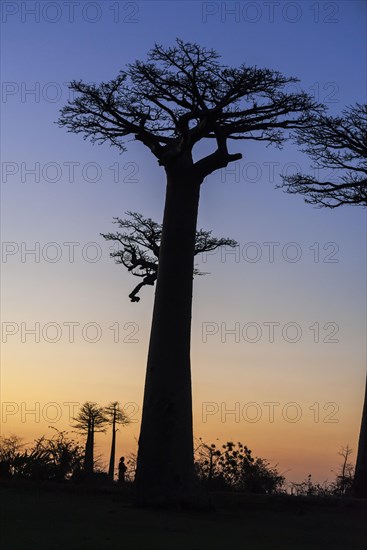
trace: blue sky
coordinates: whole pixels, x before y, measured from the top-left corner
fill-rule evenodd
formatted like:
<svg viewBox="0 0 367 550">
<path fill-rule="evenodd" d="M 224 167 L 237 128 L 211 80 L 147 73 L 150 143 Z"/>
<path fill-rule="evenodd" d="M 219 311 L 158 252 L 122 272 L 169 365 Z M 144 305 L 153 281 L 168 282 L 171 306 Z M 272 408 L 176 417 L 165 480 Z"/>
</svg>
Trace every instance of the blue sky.
<svg viewBox="0 0 367 550">
<path fill-rule="evenodd" d="M 97 82 L 113 78 L 125 64 L 144 57 L 155 41 L 170 45 L 178 37 L 218 49 L 227 65 L 247 64 L 275 69 L 300 79 L 300 86 L 328 106 L 331 113 L 339 113 L 347 104 L 366 101 L 366 6 L 364 2 L 273 2 L 253 2 L 112 2 L 75 2 L 73 19 L 69 2 L 2 2 L 2 240 L 19 249 L 3 261 L 2 320 L 15 323 L 96 322 L 103 328 L 103 338 L 93 346 L 80 337 L 71 345 L 64 335 L 58 343 L 22 341 L 20 331 L 3 346 L 2 379 L 3 400 L 14 402 L 53 402 L 119 399 L 141 403 L 153 292 L 146 288 L 138 305 L 127 300 L 134 281 L 108 258 L 109 248 L 98 233 L 113 230 L 112 217 L 134 209 L 161 222 L 164 197 L 164 173 L 144 146 L 131 142 L 123 156 L 107 145 L 95 146 L 57 127 L 58 112 L 68 99 L 67 81 L 75 79 Z M 275 188 L 282 171 L 298 166 L 307 171 L 311 162 L 289 142 L 281 151 L 260 143 L 234 143 L 232 152 L 243 152 L 243 160 L 231 168 L 238 172 L 216 172 L 203 184 L 198 226 L 213 230 L 216 235 L 234 238 L 240 243 L 240 257 L 216 255 L 198 263 L 212 274 L 196 279 L 193 324 L 193 376 L 197 435 L 240 439 L 253 438 L 251 445 L 279 460 L 302 476 L 302 460 L 276 446 L 267 447 L 271 426 L 265 424 L 262 430 L 242 424 L 203 425 L 199 413 L 203 402 L 267 401 L 298 402 L 306 409 L 314 403 L 339 403 L 339 424 L 306 424 L 300 432 L 307 447 L 306 431 L 325 441 L 326 453 L 320 475 L 324 474 L 342 444 L 356 445 L 365 369 L 365 211 L 349 207 L 330 212 L 306 205 L 301 197 L 290 196 Z M 264 332 L 259 343 L 221 341 L 221 322 L 228 328 L 256 321 Z M 279 336 L 272 345 L 266 340 L 264 323 L 275 321 L 283 325 L 293 321 L 302 327 L 302 339 L 293 345 Z M 139 343 L 111 345 L 111 324 L 133 322 L 139 326 Z M 310 326 L 317 322 L 321 328 L 329 321 L 339 326 L 339 344 L 314 343 Z M 98 262 L 86 260 L 83 247 L 94 241 L 102 255 Z M 19 418 L 14 415 L 14 427 L 29 437 L 41 429 L 31 421 L 20 427 Z M 216 323 L 220 331 L 202 343 L 203 323 Z M 294 425 L 276 426 L 271 440 L 276 441 L 276 433 L 289 440 Z M 22 259 L 22 247 L 40 247 L 40 262 L 28 254 Z M 74 263 L 69 260 L 67 242 L 76 242 Z M 269 242 L 276 243 L 274 263 L 269 260 Z M 301 252 L 298 262 L 289 261 L 286 253 Z M 46 261 L 57 249 L 62 254 L 58 262 Z M 260 254 L 258 262 L 250 261 L 255 250 Z M 34 168 L 40 181 L 25 170 Z M 129 435 L 131 447 L 138 428 Z M 3 425 L 4 433 L 13 425 Z M 70 177 L 72 162 L 75 178 Z"/>
</svg>

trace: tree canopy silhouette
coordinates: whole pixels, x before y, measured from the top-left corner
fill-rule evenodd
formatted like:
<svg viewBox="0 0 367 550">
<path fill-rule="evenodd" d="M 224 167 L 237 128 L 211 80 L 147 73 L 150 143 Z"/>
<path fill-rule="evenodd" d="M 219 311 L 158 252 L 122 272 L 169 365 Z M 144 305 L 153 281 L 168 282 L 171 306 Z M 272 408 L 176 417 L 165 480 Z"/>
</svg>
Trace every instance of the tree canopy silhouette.
<svg viewBox="0 0 367 550">
<path fill-rule="evenodd" d="M 283 131 L 303 127 L 312 112 L 321 112 L 322 108 L 306 92 L 288 93 L 287 86 L 298 81 L 293 77 L 286 77 L 277 71 L 244 65 L 234 68 L 221 64 L 219 54 L 212 49 L 178 39 L 172 48 L 156 44 L 148 54 L 147 61 L 132 62 L 112 80 L 97 85 L 75 80 L 69 85 L 77 95 L 61 110 L 59 125 L 99 143 L 108 143 L 125 152 L 127 137 L 131 137 L 148 148 L 166 172 L 166 197 L 159 256 L 159 264 L 148 357 L 135 486 L 136 497 L 140 503 L 183 501 L 191 499 L 194 492 L 194 475 L 190 343 L 194 261 L 198 209 L 201 184 L 208 175 L 242 158 L 242 152 L 229 152 L 229 143 L 252 140 L 281 146 L 286 136 Z M 201 141 L 208 143 L 208 153 L 195 161 L 193 154 L 194 147 Z"/>
<path fill-rule="evenodd" d="M 135 303 L 141 300 L 137 295 L 143 286 L 148 285 L 153 286 L 157 278 L 159 253 L 162 234 L 162 225 L 149 218 L 144 218 L 141 213 L 128 211 L 125 214 L 131 219 L 114 218 L 114 221 L 123 232 L 117 231 L 116 233 L 100 234 L 108 241 L 112 241 L 117 243 L 118 249 L 110 253 L 110 256 L 115 259 L 115 263 L 124 265 L 132 274 L 143 279 L 133 290 L 129 295 L 130 300 Z M 235 240 L 227 238 L 215 238 L 211 236 L 212 232 L 201 229 L 196 232 L 195 248 L 194 255 L 206 252 L 212 251 L 222 246 L 236 247 L 238 243 Z M 198 268 L 194 267 L 194 275 L 206 275 L 206 272 L 201 272 Z M 178 287 L 177 292 L 181 291 Z"/>
<path fill-rule="evenodd" d="M 93 475 L 94 459 L 94 437 L 95 433 L 106 431 L 106 427 L 107 419 L 103 408 L 96 403 L 91 401 L 87 401 L 81 406 L 77 416 L 73 419 L 74 421 L 73 428 L 86 435 L 86 439 L 84 461 L 84 471 L 87 476 Z"/>
<path fill-rule="evenodd" d="M 304 147 L 303 151 L 307 153 L 315 162 L 314 168 L 331 170 L 336 173 L 336 181 L 328 180 L 322 181 L 314 176 L 299 174 L 283 176 L 283 182 L 280 186 L 287 192 L 293 194 L 302 194 L 305 198 L 305 202 L 322 207 L 335 208 L 342 205 L 367 205 L 367 104 L 358 104 L 344 109 L 341 116 L 328 116 L 322 113 L 310 117 L 309 123 L 295 132 L 296 143 Z"/>
</svg>

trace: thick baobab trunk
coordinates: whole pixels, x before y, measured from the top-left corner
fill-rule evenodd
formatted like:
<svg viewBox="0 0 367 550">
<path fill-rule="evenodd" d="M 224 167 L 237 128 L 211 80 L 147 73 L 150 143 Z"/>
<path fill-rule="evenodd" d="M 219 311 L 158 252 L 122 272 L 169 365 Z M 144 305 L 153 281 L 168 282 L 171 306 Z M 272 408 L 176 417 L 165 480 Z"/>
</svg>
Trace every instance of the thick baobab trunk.
<svg viewBox="0 0 367 550">
<path fill-rule="evenodd" d="M 364 403 L 362 415 L 361 426 L 359 440 L 358 449 L 353 486 L 353 495 L 359 498 L 367 498 L 367 378 L 366 383 Z"/>
<path fill-rule="evenodd" d="M 84 467 L 85 474 L 89 477 L 93 475 L 94 457 L 94 430 L 92 426 L 88 431 L 85 450 Z"/>
<path fill-rule="evenodd" d="M 114 410 L 114 414 L 112 426 L 112 437 L 111 450 L 109 466 L 108 474 L 108 478 L 113 482 L 114 480 L 115 458 L 116 435 L 116 414 Z"/>
<path fill-rule="evenodd" d="M 190 359 L 190 340 L 195 238 L 200 190 L 200 183 L 190 170 L 177 167 L 175 171 L 167 171 L 167 187 L 158 270 L 158 274 L 149 347 L 145 387 L 135 486 L 137 502 L 141 504 L 154 504 L 185 501 L 191 498 L 194 482 L 192 403 Z"/>
</svg>

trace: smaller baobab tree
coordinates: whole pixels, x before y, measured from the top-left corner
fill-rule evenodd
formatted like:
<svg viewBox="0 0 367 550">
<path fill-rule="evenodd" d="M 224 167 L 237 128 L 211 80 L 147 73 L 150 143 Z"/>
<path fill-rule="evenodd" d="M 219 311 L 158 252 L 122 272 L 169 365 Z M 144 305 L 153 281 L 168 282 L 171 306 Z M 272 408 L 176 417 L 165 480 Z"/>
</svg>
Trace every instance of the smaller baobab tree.
<svg viewBox="0 0 367 550">
<path fill-rule="evenodd" d="M 112 434 L 111 449 L 109 467 L 108 474 L 108 478 L 112 481 L 114 480 L 115 460 L 116 439 L 117 425 L 127 426 L 131 422 L 129 418 L 126 413 L 124 413 L 119 403 L 116 401 L 110 403 L 104 410 L 105 417 L 107 418 L 107 422 L 112 425 Z"/>
<path fill-rule="evenodd" d="M 94 467 L 94 439 L 95 433 L 106 431 L 106 423 L 108 421 L 103 408 L 96 403 L 91 401 L 86 401 L 81 407 L 76 417 L 73 418 L 75 423 L 72 427 L 87 437 L 86 438 L 84 464 L 84 471 L 86 476 L 89 477 L 93 475 Z"/>
<path fill-rule="evenodd" d="M 130 300 L 135 303 L 141 300 L 137 295 L 143 286 L 148 285 L 153 286 L 157 278 L 160 246 L 162 234 L 162 225 L 149 218 L 144 218 L 142 214 L 137 212 L 128 211 L 124 213 L 130 218 L 122 219 L 115 217 L 113 222 L 118 224 L 119 229 L 116 233 L 100 234 L 107 240 L 117 243 L 117 249 L 110 253 L 110 256 L 115 259 L 115 263 L 124 265 L 129 272 L 138 277 L 143 279 L 133 290 L 129 295 Z M 212 251 L 222 246 L 235 247 L 239 244 L 235 240 L 227 238 L 216 238 L 211 236 L 212 232 L 201 229 L 196 231 L 195 248 L 194 255 Z M 195 267 L 194 266 L 193 275 L 207 275 Z"/>
</svg>

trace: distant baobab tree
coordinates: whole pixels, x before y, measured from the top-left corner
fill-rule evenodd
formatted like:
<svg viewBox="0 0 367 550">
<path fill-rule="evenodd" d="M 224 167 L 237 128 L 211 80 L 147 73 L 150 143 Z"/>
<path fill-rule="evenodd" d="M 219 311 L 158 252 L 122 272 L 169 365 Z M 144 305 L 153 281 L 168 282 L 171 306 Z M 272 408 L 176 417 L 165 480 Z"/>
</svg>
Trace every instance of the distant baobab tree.
<svg viewBox="0 0 367 550">
<path fill-rule="evenodd" d="M 93 475 L 94 463 L 94 435 L 98 432 L 105 432 L 107 428 L 105 428 L 107 421 L 103 408 L 96 403 L 95 402 L 87 401 L 81 407 L 76 417 L 72 419 L 76 422 L 71 426 L 81 433 L 86 435 L 85 453 L 84 460 L 84 471 L 87 476 Z"/>
<path fill-rule="evenodd" d="M 116 438 L 117 426 L 119 425 L 126 426 L 131 422 L 128 416 L 123 411 L 119 403 L 117 401 L 111 402 L 108 406 L 104 408 L 104 414 L 109 424 L 111 424 L 112 429 L 112 433 L 111 448 L 109 465 L 108 474 L 108 478 L 112 481 L 114 480 L 115 460 Z"/>
<path fill-rule="evenodd" d="M 130 300 L 135 303 L 141 300 L 137 295 L 143 286 L 148 285 L 153 286 L 157 278 L 159 253 L 162 235 L 162 225 L 149 218 L 144 218 L 141 213 L 128 211 L 125 214 L 130 217 L 125 219 L 118 218 L 114 218 L 114 223 L 118 224 L 120 230 L 115 233 L 101 234 L 107 241 L 112 241 L 118 244 L 118 249 L 110 253 L 110 256 L 115 259 L 115 263 L 124 265 L 130 273 L 143 279 L 133 290 L 129 295 Z M 196 232 L 195 246 L 194 255 L 211 251 L 223 246 L 236 247 L 238 244 L 235 240 L 227 238 L 222 238 L 218 239 L 211 236 L 212 231 L 205 231 L 201 229 Z M 193 275 L 203 275 L 207 274 L 194 267 Z"/>
<path fill-rule="evenodd" d="M 196 229 L 201 185 L 206 177 L 242 157 L 242 152 L 230 153 L 229 143 L 252 140 L 280 146 L 286 137 L 284 131 L 302 127 L 311 113 L 323 110 L 308 93 L 287 93 L 287 85 L 299 82 L 296 78 L 283 76 L 281 72 L 244 65 L 234 68 L 220 64 L 217 51 L 178 39 L 173 47 L 156 44 L 150 51 L 146 62 L 138 60 L 130 64 L 113 79 L 98 85 L 86 83 L 80 80 L 71 82 L 70 87 L 76 95 L 61 111 L 58 125 L 99 143 L 107 142 L 123 153 L 128 136 L 141 143 L 153 154 L 166 173 L 166 196 L 159 256 L 159 264 L 149 347 L 135 485 L 136 498 L 141 503 L 192 501 L 195 490 L 190 353 L 190 338 Z M 192 151 L 199 142 L 206 143 L 208 152 L 196 161 Z"/>
<path fill-rule="evenodd" d="M 306 146 L 304 150 L 320 167 L 335 170 L 335 180 L 322 182 L 313 177 L 300 174 L 284 177 L 282 186 L 288 193 L 304 195 L 306 202 L 322 207 L 334 208 L 344 205 L 350 205 L 367 206 L 367 104 L 357 104 L 344 109 L 341 116 L 331 116 L 319 115 L 310 117 L 309 124 L 295 132 L 296 143 Z M 353 487 L 354 496 L 367 498 L 367 381 L 366 381 L 364 401 Z"/>
</svg>

